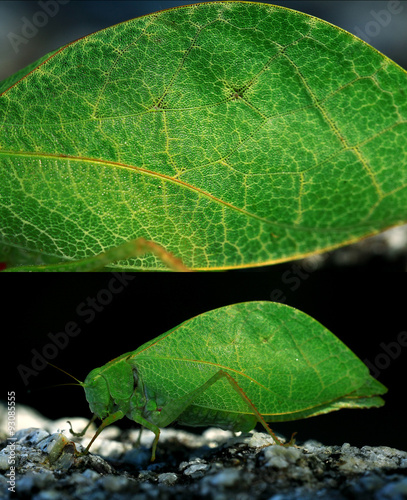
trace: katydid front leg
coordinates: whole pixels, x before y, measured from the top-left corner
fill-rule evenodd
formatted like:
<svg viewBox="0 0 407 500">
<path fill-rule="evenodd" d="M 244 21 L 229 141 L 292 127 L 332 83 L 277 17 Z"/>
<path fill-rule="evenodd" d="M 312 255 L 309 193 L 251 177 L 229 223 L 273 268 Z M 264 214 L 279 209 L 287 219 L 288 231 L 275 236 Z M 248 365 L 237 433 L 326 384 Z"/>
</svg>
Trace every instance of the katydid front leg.
<svg viewBox="0 0 407 500">
<path fill-rule="evenodd" d="M 84 455 L 88 453 L 91 446 L 95 440 L 103 430 L 106 427 L 123 418 L 126 414 L 120 410 L 105 418 L 97 430 L 95 434 L 87 446 L 82 454 Z M 75 433 L 72 429 L 72 424 L 70 431 L 73 435 L 80 437 L 84 435 L 86 431 L 91 424 L 97 417 L 95 414 L 93 417 L 85 428 L 81 433 Z"/>
<path fill-rule="evenodd" d="M 93 415 L 93 416 L 86 426 L 85 427 L 81 432 L 74 432 L 72 428 L 72 425 L 70 421 L 67 421 L 67 422 L 70 426 L 70 430 L 69 428 L 70 433 L 76 437 L 83 437 L 87 430 L 93 422 L 97 419 L 97 415 Z"/>
<path fill-rule="evenodd" d="M 141 439 L 143 428 L 143 427 L 141 424 L 138 437 L 136 442 L 136 446 L 139 447 L 141 443 Z"/>
</svg>

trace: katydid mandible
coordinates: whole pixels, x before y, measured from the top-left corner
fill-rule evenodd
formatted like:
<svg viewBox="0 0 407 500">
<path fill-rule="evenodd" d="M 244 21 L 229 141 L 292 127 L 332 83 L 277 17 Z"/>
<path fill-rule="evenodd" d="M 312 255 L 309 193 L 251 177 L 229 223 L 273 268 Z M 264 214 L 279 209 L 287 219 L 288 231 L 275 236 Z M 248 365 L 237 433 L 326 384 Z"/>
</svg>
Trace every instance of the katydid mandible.
<svg viewBox="0 0 407 500">
<path fill-rule="evenodd" d="M 280 303 L 257 301 L 236 304 L 213 310 L 197 316 L 146 343 L 134 351 L 122 355 L 89 373 L 82 385 L 94 417 L 103 421 L 85 451 L 87 452 L 95 439 L 105 427 L 125 417 L 154 432 L 151 461 L 155 458 L 160 429 L 174 422 L 190 426 L 215 426 L 225 429 L 248 432 L 259 422 L 278 444 L 282 445 L 266 422 L 287 421 L 314 416 L 345 408 L 366 408 L 383 406 L 384 401 L 378 396 L 387 392 L 386 387 L 372 377 L 363 362 L 326 328 L 305 313 Z"/>
</svg>

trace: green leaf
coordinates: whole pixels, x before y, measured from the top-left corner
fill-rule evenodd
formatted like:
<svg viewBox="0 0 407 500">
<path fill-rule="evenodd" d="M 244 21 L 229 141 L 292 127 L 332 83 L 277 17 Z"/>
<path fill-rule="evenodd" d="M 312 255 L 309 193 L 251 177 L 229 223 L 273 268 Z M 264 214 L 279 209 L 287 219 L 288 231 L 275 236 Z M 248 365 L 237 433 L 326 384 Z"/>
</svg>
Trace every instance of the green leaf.
<svg viewBox="0 0 407 500">
<path fill-rule="evenodd" d="M 0 84 L 0 258 L 9 265 L 58 263 L 87 259 L 138 238 L 152 241 L 195 270 L 258 266 L 293 259 L 346 244 L 407 221 L 407 74 L 402 68 L 353 35 L 309 15 L 266 4 L 234 1 L 192 5 L 152 14 L 108 28 L 73 42 Z M 155 254 L 119 261 L 120 268 L 153 270 L 166 268 Z"/>
<path fill-rule="evenodd" d="M 314 416 L 345 408 L 369 408 L 383 405 L 384 401 L 378 396 L 387 392 L 386 387 L 369 375 L 369 370 L 359 358 L 325 327 L 305 313 L 283 304 L 262 301 L 235 304 L 210 311 L 193 318 L 142 346 L 130 355 L 129 361 L 134 366 L 148 391 L 162 401 L 176 400 L 193 391 L 221 369 L 231 375 L 267 422 L 285 421 Z M 237 413 L 248 414 L 248 407 L 242 397 L 232 389 L 225 380 L 214 384 L 186 409 L 178 420 L 187 425 L 216 425 L 216 421 L 206 421 L 213 410 L 213 417 L 225 422 L 236 418 Z"/>
</svg>

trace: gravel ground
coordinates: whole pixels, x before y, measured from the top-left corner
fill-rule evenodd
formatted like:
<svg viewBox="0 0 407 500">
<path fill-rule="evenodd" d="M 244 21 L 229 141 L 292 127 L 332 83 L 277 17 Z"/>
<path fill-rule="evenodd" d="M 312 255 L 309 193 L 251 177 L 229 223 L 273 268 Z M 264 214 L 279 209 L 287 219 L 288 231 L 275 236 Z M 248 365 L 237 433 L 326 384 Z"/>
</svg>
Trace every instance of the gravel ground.
<svg viewBox="0 0 407 500">
<path fill-rule="evenodd" d="M 101 500 L 187 499 L 196 498 L 221 500 L 231 498 L 239 500 L 268 499 L 276 500 L 301 499 L 350 499 L 401 500 L 407 498 L 407 452 L 383 446 L 355 448 L 346 443 L 340 446 L 331 446 L 310 440 L 290 447 L 272 446 L 272 439 L 264 433 L 255 432 L 233 436 L 231 432 L 210 428 L 200 435 L 170 428 L 162 430 L 155 462 L 150 463 L 152 432 L 142 431 L 141 445 L 137 448 L 138 430 L 123 431 L 113 426 L 107 428 L 95 442 L 89 455 L 77 456 L 93 434 L 94 428 L 81 440 L 72 437 L 67 430 L 66 420 L 71 420 L 74 429 L 81 429 L 87 421 L 78 418 L 64 419 L 52 422 L 27 407 L 18 407 L 17 411 L 19 427 L 12 440 L 1 429 L 0 474 L 0 498 L 32 498 L 36 500 L 73 499 Z M 15 492 L 8 491 L 13 485 L 10 464 L 15 460 Z M 0 416 L 4 417 L 5 409 L 0 407 Z"/>
</svg>

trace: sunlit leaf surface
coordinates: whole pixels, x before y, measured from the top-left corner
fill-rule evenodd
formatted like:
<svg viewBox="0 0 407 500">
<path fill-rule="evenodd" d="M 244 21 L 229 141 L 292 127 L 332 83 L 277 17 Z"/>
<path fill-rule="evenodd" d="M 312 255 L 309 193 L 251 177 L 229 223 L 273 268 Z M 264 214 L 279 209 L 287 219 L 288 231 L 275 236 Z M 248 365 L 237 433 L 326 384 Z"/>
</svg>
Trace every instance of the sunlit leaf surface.
<svg viewBox="0 0 407 500">
<path fill-rule="evenodd" d="M 224 269 L 268 264 L 291 259 L 343 245 L 407 220 L 407 72 L 358 38 L 323 21 L 288 9 L 259 3 L 220 2 L 176 8 L 125 22 L 73 42 L 0 85 L 0 258 L 10 266 L 25 263 L 46 263 L 83 259 L 141 236 L 162 246 L 193 269 Z M 161 269 L 166 267 L 156 256 L 150 255 L 117 264 L 130 269 Z"/>
</svg>

